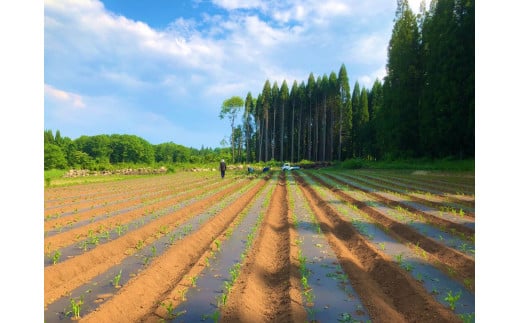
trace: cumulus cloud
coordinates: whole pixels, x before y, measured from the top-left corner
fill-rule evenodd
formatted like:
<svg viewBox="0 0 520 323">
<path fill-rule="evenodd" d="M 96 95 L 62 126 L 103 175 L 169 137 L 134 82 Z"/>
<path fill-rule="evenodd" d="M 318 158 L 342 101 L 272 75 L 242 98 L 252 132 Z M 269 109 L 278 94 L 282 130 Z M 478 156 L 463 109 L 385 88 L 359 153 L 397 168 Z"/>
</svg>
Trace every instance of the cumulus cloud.
<svg viewBox="0 0 520 323">
<path fill-rule="evenodd" d="M 213 133 L 205 137 L 206 145 L 216 147 L 228 130 L 228 125 L 219 123 L 217 117 L 222 101 L 232 95 L 245 96 L 249 90 L 255 96 L 261 91 L 265 80 L 277 81 L 280 87 L 285 78 L 290 88 L 293 81 L 306 81 L 310 71 L 316 76 L 336 71 L 344 62 L 348 70 L 351 83 L 360 80 L 368 85 L 384 69 L 388 39 L 396 4 L 392 1 L 323 0 L 318 2 L 309 0 L 264 1 L 256 0 L 211 0 L 222 11 L 201 13 L 199 18 L 176 18 L 164 29 L 154 29 L 145 22 L 134 20 L 109 12 L 99 0 L 44 0 L 45 22 L 44 26 L 46 122 L 66 135 L 66 123 L 60 123 L 56 113 L 61 113 L 64 121 L 69 111 L 52 106 L 66 103 L 77 109 L 84 109 L 113 119 L 102 124 L 108 129 L 128 127 L 129 134 L 138 129 L 144 138 L 157 138 L 151 141 L 162 142 L 168 141 L 167 132 L 175 133 L 178 143 L 190 145 L 193 138 L 203 139 L 204 135 L 192 135 L 199 130 L 212 129 Z M 84 130 L 96 123 L 91 117 L 77 117 L 75 127 L 83 122 Z M 369 29 L 378 26 L 382 20 L 387 22 L 376 33 Z M 170 130 L 162 132 L 157 130 L 158 125 Z M 122 112 L 127 116 L 118 118 L 112 117 Z M 181 135 L 186 135 L 185 141 L 178 139 Z M 101 128 L 98 120 L 95 129 Z"/>
</svg>

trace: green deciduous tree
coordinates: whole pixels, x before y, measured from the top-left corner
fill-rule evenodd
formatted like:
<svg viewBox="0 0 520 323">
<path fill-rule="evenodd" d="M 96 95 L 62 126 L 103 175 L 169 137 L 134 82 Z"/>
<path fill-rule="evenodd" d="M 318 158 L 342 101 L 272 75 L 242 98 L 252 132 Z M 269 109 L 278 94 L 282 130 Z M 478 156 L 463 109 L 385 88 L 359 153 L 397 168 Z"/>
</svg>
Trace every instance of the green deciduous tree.
<svg viewBox="0 0 520 323">
<path fill-rule="evenodd" d="M 232 97 L 227 99 L 223 102 L 219 116 L 221 120 L 222 119 L 227 116 L 230 120 L 231 132 L 231 139 L 230 139 L 232 154 L 232 162 L 235 163 L 235 149 L 234 145 L 235 121 L 239 113 L 239 111 L 244 105 L 244 101 L 241 97 L 237 96 Z"/>
</svg>

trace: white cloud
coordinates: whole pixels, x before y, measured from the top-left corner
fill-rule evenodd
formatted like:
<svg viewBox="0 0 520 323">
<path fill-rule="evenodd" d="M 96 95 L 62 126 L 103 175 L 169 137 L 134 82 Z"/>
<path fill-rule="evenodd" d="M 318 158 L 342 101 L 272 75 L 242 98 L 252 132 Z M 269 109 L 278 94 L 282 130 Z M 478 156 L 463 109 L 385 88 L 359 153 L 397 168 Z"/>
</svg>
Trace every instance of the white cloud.
<svg viewBox="0 0 520 323">
<path fill-rule="evenodd" d="M 46 87 L 46 122 L 58 125 L 63 134 L 67 135 L 58 121 L 57 113 L 61 113 L 64 121 L 67 113 L 58 103 L 74 104 L 108 120 L 100 122 L 83 115 L 75 120 L 74 126 L 78 128 L 81 121 L 86 129 L 90 123 L 96 129 L 129 128 L 128 133 L 137 128 L 155 138 L 174 132 L 179 143 L 184 144 L 178 137 L 186 134 L 185 144 L 189 145 L 197 130 L 189 132 L 186 127 L 203 131 L 211 128 L 213 141 L 203 145 L 217 147 L 220 140 L 228 131 L 228 125 L 219 123 L 217 118 L 221 103 L 227 97 L 234 95 L 245 96 L 249 90 L 255 96 L 260 92 L 266 79 L 280 86 L 285 79 L 291 87 L 293 81 L 306 81 L 310 71 L 316 76 L 339 71 L 341 64 L 345 62 L 352 85 L 357 79 L 368 85 L 384 69 L 388 39 L 395 10 L 394 1 L 311 0 L 263 1 L 213 0 L 219 7 L 228 10 L 227 14 L 205 13 L 200 20 L 177 18 L 163 30 L 154 29 L 144 22 L 136 21 L 109 13 L 98 0 L 45 0 L 45 84 L 53 84 Z M 370 29 L 381 25 L 380 21 L 388 21 L 378 32 Z M 124 117 L 115 117 L 124 112 Z M 160 131 L 161 126 L 169 131 Z"/>
<path fill-rule="evenodd" d="M 380 34 L 366 34 L 363 38 L 359 38 L 349 50 L 349 55 L 353 55 L 352 56 L 355 62 L 367 64 L 372 63 L 380 62 L 385 60 L 387 55 L 387 50 L 388 40 Z"/>
<path fill-rule="evenodd" d="M 66 104 L 74 108 L 78 108 L 80 109 L 85 108 L 85 104 L 81 96 L 77 94 L 72 93 L 57 89 L 50 85 L 46 84 L 44 86 L 44 94 L 50 98 L 58 101 L 63 104 Z"/>
<path fill-rule="evenodd" d="M 264 2 L 260 0 L 212 0 L 212 2 L 216 5 L 221 7 L 227 10 L 246 9 L 255 9 L 253 8 L 262 9 L 266 10 L 265 9 L 268 5 Z"/>
</svg>

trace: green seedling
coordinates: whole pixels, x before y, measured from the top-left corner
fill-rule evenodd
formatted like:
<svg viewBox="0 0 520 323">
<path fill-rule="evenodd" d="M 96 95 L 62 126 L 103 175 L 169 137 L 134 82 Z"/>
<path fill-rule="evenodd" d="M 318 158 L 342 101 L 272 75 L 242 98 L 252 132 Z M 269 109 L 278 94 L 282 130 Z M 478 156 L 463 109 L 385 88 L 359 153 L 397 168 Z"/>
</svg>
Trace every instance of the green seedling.
<svg viewBox="0 0 520 323">
<path fill-rule="evenodd" d="M 218 252 L 219 251 L 220 251 L 221 244 L 220 240 L 216 239 L 218 240 L 215 240 L 215 244 Z"/>
<path fill-rule="evenodd" d="M 383 249 L 383 252 L 386 248 L 386 244 L 383 242 L 382 242 L 378 244 L 380 247 L 382 251 Z"/>
<path fill-rule="evenodd" d="M 148 265 L 150 261 L 150 257 L 146 256 L 145 258 L 144 256 L 144 261 L 143 265 L 146 266 Z"/>
<path fill-rule="evenodd" d="M 163 303 L 161 303 L 161 306 L 165 308 L 167 312 L 167 318 L 169 319 L 173 319 L 174 317 L 174 309 L 173 304 L 171 301 L 167 304 Z"/>
<path fill-rule="evenodd" d="M 80 243 L 80 247 L 83 251 L 87 251 L 88 247 L 88 242 L 85 240 Z"/>
<path fill-rule="evenodd" d="M 180 294 L 182 302 L 183 301 L 187 300 L 186 299 L 186 295 L 187 289 L 182 289 L 184 290 L 180 290 L 178 293 Z"/>
<path fill-rule="evenodd" d="M 141 250 L 142 249 L 144 245 L 144 241 L 143 240 L 139 240 L 136 245 L 136 249 L 139 250 Z"/>
<path fill-rule="evenodd" d="M 314 322 L 315 321 L 316 309 L 311 307 L 307 308 L 306 309 L 306 310 L 310 319 L 310 322 Z"/>
<path fill-rule="evenodd" d="M 156 255 L 156 247 L 154 244 L 151 248 L 152 257 L 155 257 Z"/>
<path fill-rule="evenodd" d="M 351 314 L 347 313 L 342 313 L 340 317 L 339 319 L 338 317 L 338 321 L 341 322 L 346 322 L 344 323 L 350 322 L 354 322 L 354 320 Z"/>
<path fill-rule="evenodd" d="M 122 236 L 121 235 L 123 231 L 123 226 L 119 224 L 119 225 L 116 226 L 116 231 L 118 235 L 118 236 Z"/>
<path fill-rule="evenodd" d="M 116 288 L 117 288 L 121 287 L 120 282 L 121 277 L 122 273 L 122 269 L 120 269 L 119 273 L 115 275 L 115 276 L 112 281 L 113 286 Z"/>
<path fill-rule="evenodd" d="M 223 293 L 218 297 L 217 301 L 217 305 L 219 308 L 222 307 L 226 304 L 227 300 L 227 295 L 228 297 L 227 293 Z"/>
<path fill-rule="evenodd" d="M 65 314 L 68 316 L 72 314 L 73 316 L 73 318 L 79 319 L 80 317 L 81 308 L 83 304 L 83 295 L 78 299 L 71 298 L 70 301 L 70 309 L 72 309 Z"/>
<path fill-rule="evenodd" d="M 191 279 L 190 280 L 192 287 L 196 287 L 197 285 L 197 281 L 198 277 L 197 276 L 193 276 L 189 278 Z"/>
<path fill-rule="evenodd" d="M 411 272 L 409 271 L 413 270 L 414 266 L 408 263 L 404 263 L 403 261 L 402 266 L 406 271 Z"/>
<path fill-rule="evenodd" d="M 467 313 L 463 314 L 459 314 L 458 316 L 461 318 L 464 323 L 468 323 L 475 322 L 475 313 Z"/>
<path fill-rule="evenodd" d="M 168 227 L 165 225 L 161 225 L 159 229 L 159 232 L 162 234 L 164 234 L 168 231 Z"/>
<path fill-rule="evenodd" d="M 399 265 L 401 265 L 403 261 L 403 254 L 401 253 L 395 256 L 395 257 Z"/>
<path fill-rule="evenodd" d="M 467 279 L 464 279 L 464 283 L 465 287 L 469 289 L 472 285 L 473 284 L 473 280 L 469 278 L 465 278 Z"/>
<path fill-rule="evenodd" d="M 448 290 L 447 296 L 443 299 L 446 301 L 450 304 L 450 306 L 451 310 L 455 310 L 457 301 L 460 299 L 462 293 L 460 290 L 457 294 L 453 295 L 451 289 L 449 292 Z"/>
<path fill-rule="evenodd" d="M 304 289 L 305 290 L 309 289 L 309 286 L 307 277 L 304 276 L 303 275 L 301 279 L 302 285 Z"/>
<path fill-rule="evenodd" d="M 58 250 L 56 251 L 55 251 L 52 257 L 53 264 L 54 264 L 58 263 L 61 256 L 61 252 Z"/>
<path fill-rule="evenodd" d="M 218 322 L 220 314 L 219 310 L 217 309 L 211 316 L 211 317 L 215 323 Z"/>
</svg>

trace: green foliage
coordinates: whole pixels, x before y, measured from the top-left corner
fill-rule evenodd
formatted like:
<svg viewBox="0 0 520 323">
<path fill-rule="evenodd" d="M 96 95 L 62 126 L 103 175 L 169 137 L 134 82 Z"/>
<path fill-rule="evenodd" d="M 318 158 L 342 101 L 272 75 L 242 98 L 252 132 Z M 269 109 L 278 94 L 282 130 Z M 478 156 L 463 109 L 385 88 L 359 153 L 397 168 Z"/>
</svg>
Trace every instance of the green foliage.
<svg viewBox="0 0 520 323">
<path fill-rule="evenodd" d="M 57 169 L 66 169 L 68 165 L 65 155 L 62 150 L 58 145 L 50 143 L 46 143 L 44 146 L 44 170 Z"/>
<path fill-rule="evenodd" d="M 462 294 L 460 290 L 457 294 L 453 294 L 452 290 L 448 291 L 447 296 L 443 299 L 449 303 L 451 310 L 455 310 L 456 306 L 456 304 L 460 298 Z"/>
</svg>

